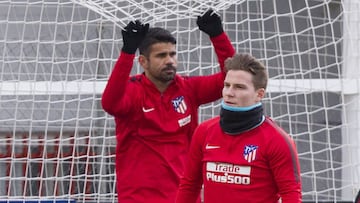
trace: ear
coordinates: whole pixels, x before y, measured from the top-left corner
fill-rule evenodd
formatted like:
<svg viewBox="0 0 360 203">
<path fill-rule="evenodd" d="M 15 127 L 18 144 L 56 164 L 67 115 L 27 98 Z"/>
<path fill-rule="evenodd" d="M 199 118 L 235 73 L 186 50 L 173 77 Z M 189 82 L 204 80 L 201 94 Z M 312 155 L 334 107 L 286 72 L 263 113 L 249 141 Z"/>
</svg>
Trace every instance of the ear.
<svg viewBox="0 0 360 203">
<path fill-rule="evenodd" d="M 257 91 L 257 99 L 258 101 L 256 102 L 259 102 L 264 98 L 265 94 L 265 89 L 263 88 L 259 88 Z"/>
<path fill-rule="evenodd" d="M 145 69 L 147 68 L 148 59 L 143 55 L 139 55 L 138 60 L 139 64 Z"/>
</svg>

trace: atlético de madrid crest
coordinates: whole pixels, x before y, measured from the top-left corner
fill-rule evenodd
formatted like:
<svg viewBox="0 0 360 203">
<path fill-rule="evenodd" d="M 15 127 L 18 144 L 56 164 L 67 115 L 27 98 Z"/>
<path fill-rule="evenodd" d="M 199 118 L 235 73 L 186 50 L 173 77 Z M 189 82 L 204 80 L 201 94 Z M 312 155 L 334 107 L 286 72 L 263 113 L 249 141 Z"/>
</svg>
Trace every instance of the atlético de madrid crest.
<svg viewBox="0 0 360 203">
<path fill-rule="evenodd" d="M 186 112 L 187 108 L 187 106 L 184 99 L 184 96 L 179 96 L 174 99 L 172 101 L 173 106 L 175 111 L 179 113 L 184 114 Z"/>
<path fill-rule="evenodd" d="M 257 153 L 258 146 L 252 145 L 246 145 L 244 148 L 243 157 L 244 155 L 244 157 L 249 163 L 255 160 L 256 156 L 256 151 Z"/>
</svg>

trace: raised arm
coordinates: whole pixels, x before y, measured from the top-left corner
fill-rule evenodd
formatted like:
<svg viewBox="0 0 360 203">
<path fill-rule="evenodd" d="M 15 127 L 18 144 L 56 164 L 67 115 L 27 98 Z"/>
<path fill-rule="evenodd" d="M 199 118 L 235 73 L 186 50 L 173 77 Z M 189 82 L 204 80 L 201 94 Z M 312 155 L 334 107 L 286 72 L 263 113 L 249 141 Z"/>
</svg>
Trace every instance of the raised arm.
<svg viewBox="0 0 360 203">
<path fill-rule="evenodd" d="M 194 77 L 192 79 L 191 85 L 192 85 L 191 89 L 193 90 L 198 105 L 200 105 L 217 100 L 217 99 L 221 98 L 221 94 L 223 86 L 223 82 L 226 74 L 224 65 L 224 61 L 235 54 L 235 51 L 232 45 L 228 36 L 224 31 L 222 26 L 222 22 L 220 16 L 210 9 L 201 16 L 198 17 L 196 22 L 200 30 L 207 34 L 214 46 L 215 52 L 217 56 L 221 71 L 216 74 L 206 76 Z"/>
<path fill-rule="evenodd" d="M 224 66 L 224 62 L 228 57 L 232 57 L 234 55 L 235 51 L 231 43 L 229 38 L 223 29 L 222 21 L 219 15 L 211 9 L 207 10 L 202 16 L 198 16 L 196 22 L 200 30 L 207 34 L 210 38 L 210 39 L 213 44 L 215 49 L 215 53 L 217 54 L 219 64 L 222 72 L 225 73 Z"/>
<path fill-rule="evenodd" d="M 122 30 L 123 44 L 122 50 L 118 59 L 110 76 L 107 84 L 104 90 L 102 97 L 102 106 L 105 111 L 112 115 L 116 114 L 121 107 L 121 100 L 125 93 L 131 70 L 135 56 L 135 52 L 142 41 L 147 32 L 149 28 L 149 24 L 143 24 L 139 21 L 132 21 Z"/>
</svg>

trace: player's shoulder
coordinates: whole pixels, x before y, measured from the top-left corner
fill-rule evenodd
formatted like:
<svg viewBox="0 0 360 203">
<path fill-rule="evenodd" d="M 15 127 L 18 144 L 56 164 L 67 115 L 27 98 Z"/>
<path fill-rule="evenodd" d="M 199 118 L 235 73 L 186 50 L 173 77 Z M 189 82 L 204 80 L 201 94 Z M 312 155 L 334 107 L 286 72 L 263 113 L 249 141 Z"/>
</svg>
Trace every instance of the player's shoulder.
<svg viewBox="0 0 360 203">
<path fill-rule="evenodd" d="M 276 130 L 281 129 L 281 127 L 275 122 L 277 121 L 275 121 L 270 117 L 266 116 L 264 121 L 263 124 L 264 127 Z"/>
<path fill-rule="evenodd" d="M 195 137 L 198 137 L 195 139 L 203 140 L 208 136 L 210 136 L 210 134 L 215 134 L 219 131 L 220 127 L 219 120 L 219 116 L 212 118 L 208 120 L 203 121 L 203 122 L 198 125 L 195 131 Z"/>
<path fill-rule="evenodd" d="M 272 130 L 274 134 L 276 132 L 283 135 L 287 135 L 287 132 L 281 127 L 280 127 L 276 121 L 269 117 L 266 117 L 263 123 L 262 127 L 266 129 L 266 131 L 271 132 Z"/>
<path fill-rule="evenodd" d="M 176 74 L 174 78 L 174 80 L 177 84 L 181 84 L 189 82 L 190 79 L 191 81 L 192 76 L 189 76 Z"/>
<path fill-rule="evenodd" d="M 141 82 L 143 79 L 144 75 L 142 74 L 137 74 L 129 77 L 129 82 L 136 83 L 137 82 Z"/>
<path fill-rule="evenodd" d="M 276 121 L 269 117 L 266 117 L 264 122 L 262 126 L 263 131 L 267 133 L 264 133 L 265 136 L 270 136 L 273 138 L 278 137 L 278 139 L 288 140 L 292 138 L 291 137 L 283 128 L 278 125 Z"/>
<path fill-rule="evenodd" d="M 193 83 L 194 80 L 192 79 L 199 77 L 197 76 L 186 76 L 178 74 L 176 74 L 174 78 L 174 83 L 172 84 L 182 89 L 191 92 L 193 89 L 194 88 Z"/>
<path fill-rule="evenodd" d="M 204 121 L 198 126 L 201 126 L 203 128 L 207 128 L 207 129 L 211 128 L 216 127 L 218 126 L 220 121 L 220 117 L 218 116 L 215 117 Z"/>
</svg>

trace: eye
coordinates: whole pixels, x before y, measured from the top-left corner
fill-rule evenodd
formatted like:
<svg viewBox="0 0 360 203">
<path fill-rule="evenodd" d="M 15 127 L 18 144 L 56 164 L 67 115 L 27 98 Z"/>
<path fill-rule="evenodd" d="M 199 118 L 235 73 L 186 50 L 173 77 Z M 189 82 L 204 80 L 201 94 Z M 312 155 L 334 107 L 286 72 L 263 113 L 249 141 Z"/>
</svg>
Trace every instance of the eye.
<svg viewBox="0 0 360 203">
<path fill-rule="evenodd" d="M 171 52 L 170 55 L 172 57 L 176 56 L 176 52 Z"/>
<path fill-rule="evenodd" d="M 165 58 L 167 55 L 167 53 L 159 53 L 157 56 L 160 58 Z"/>
<path fill-rule="evenodd" d="M 245 89 L 246 87 L 242 85 L 236 85 L 235 88 L 240 89 Z"/>
</svg>

